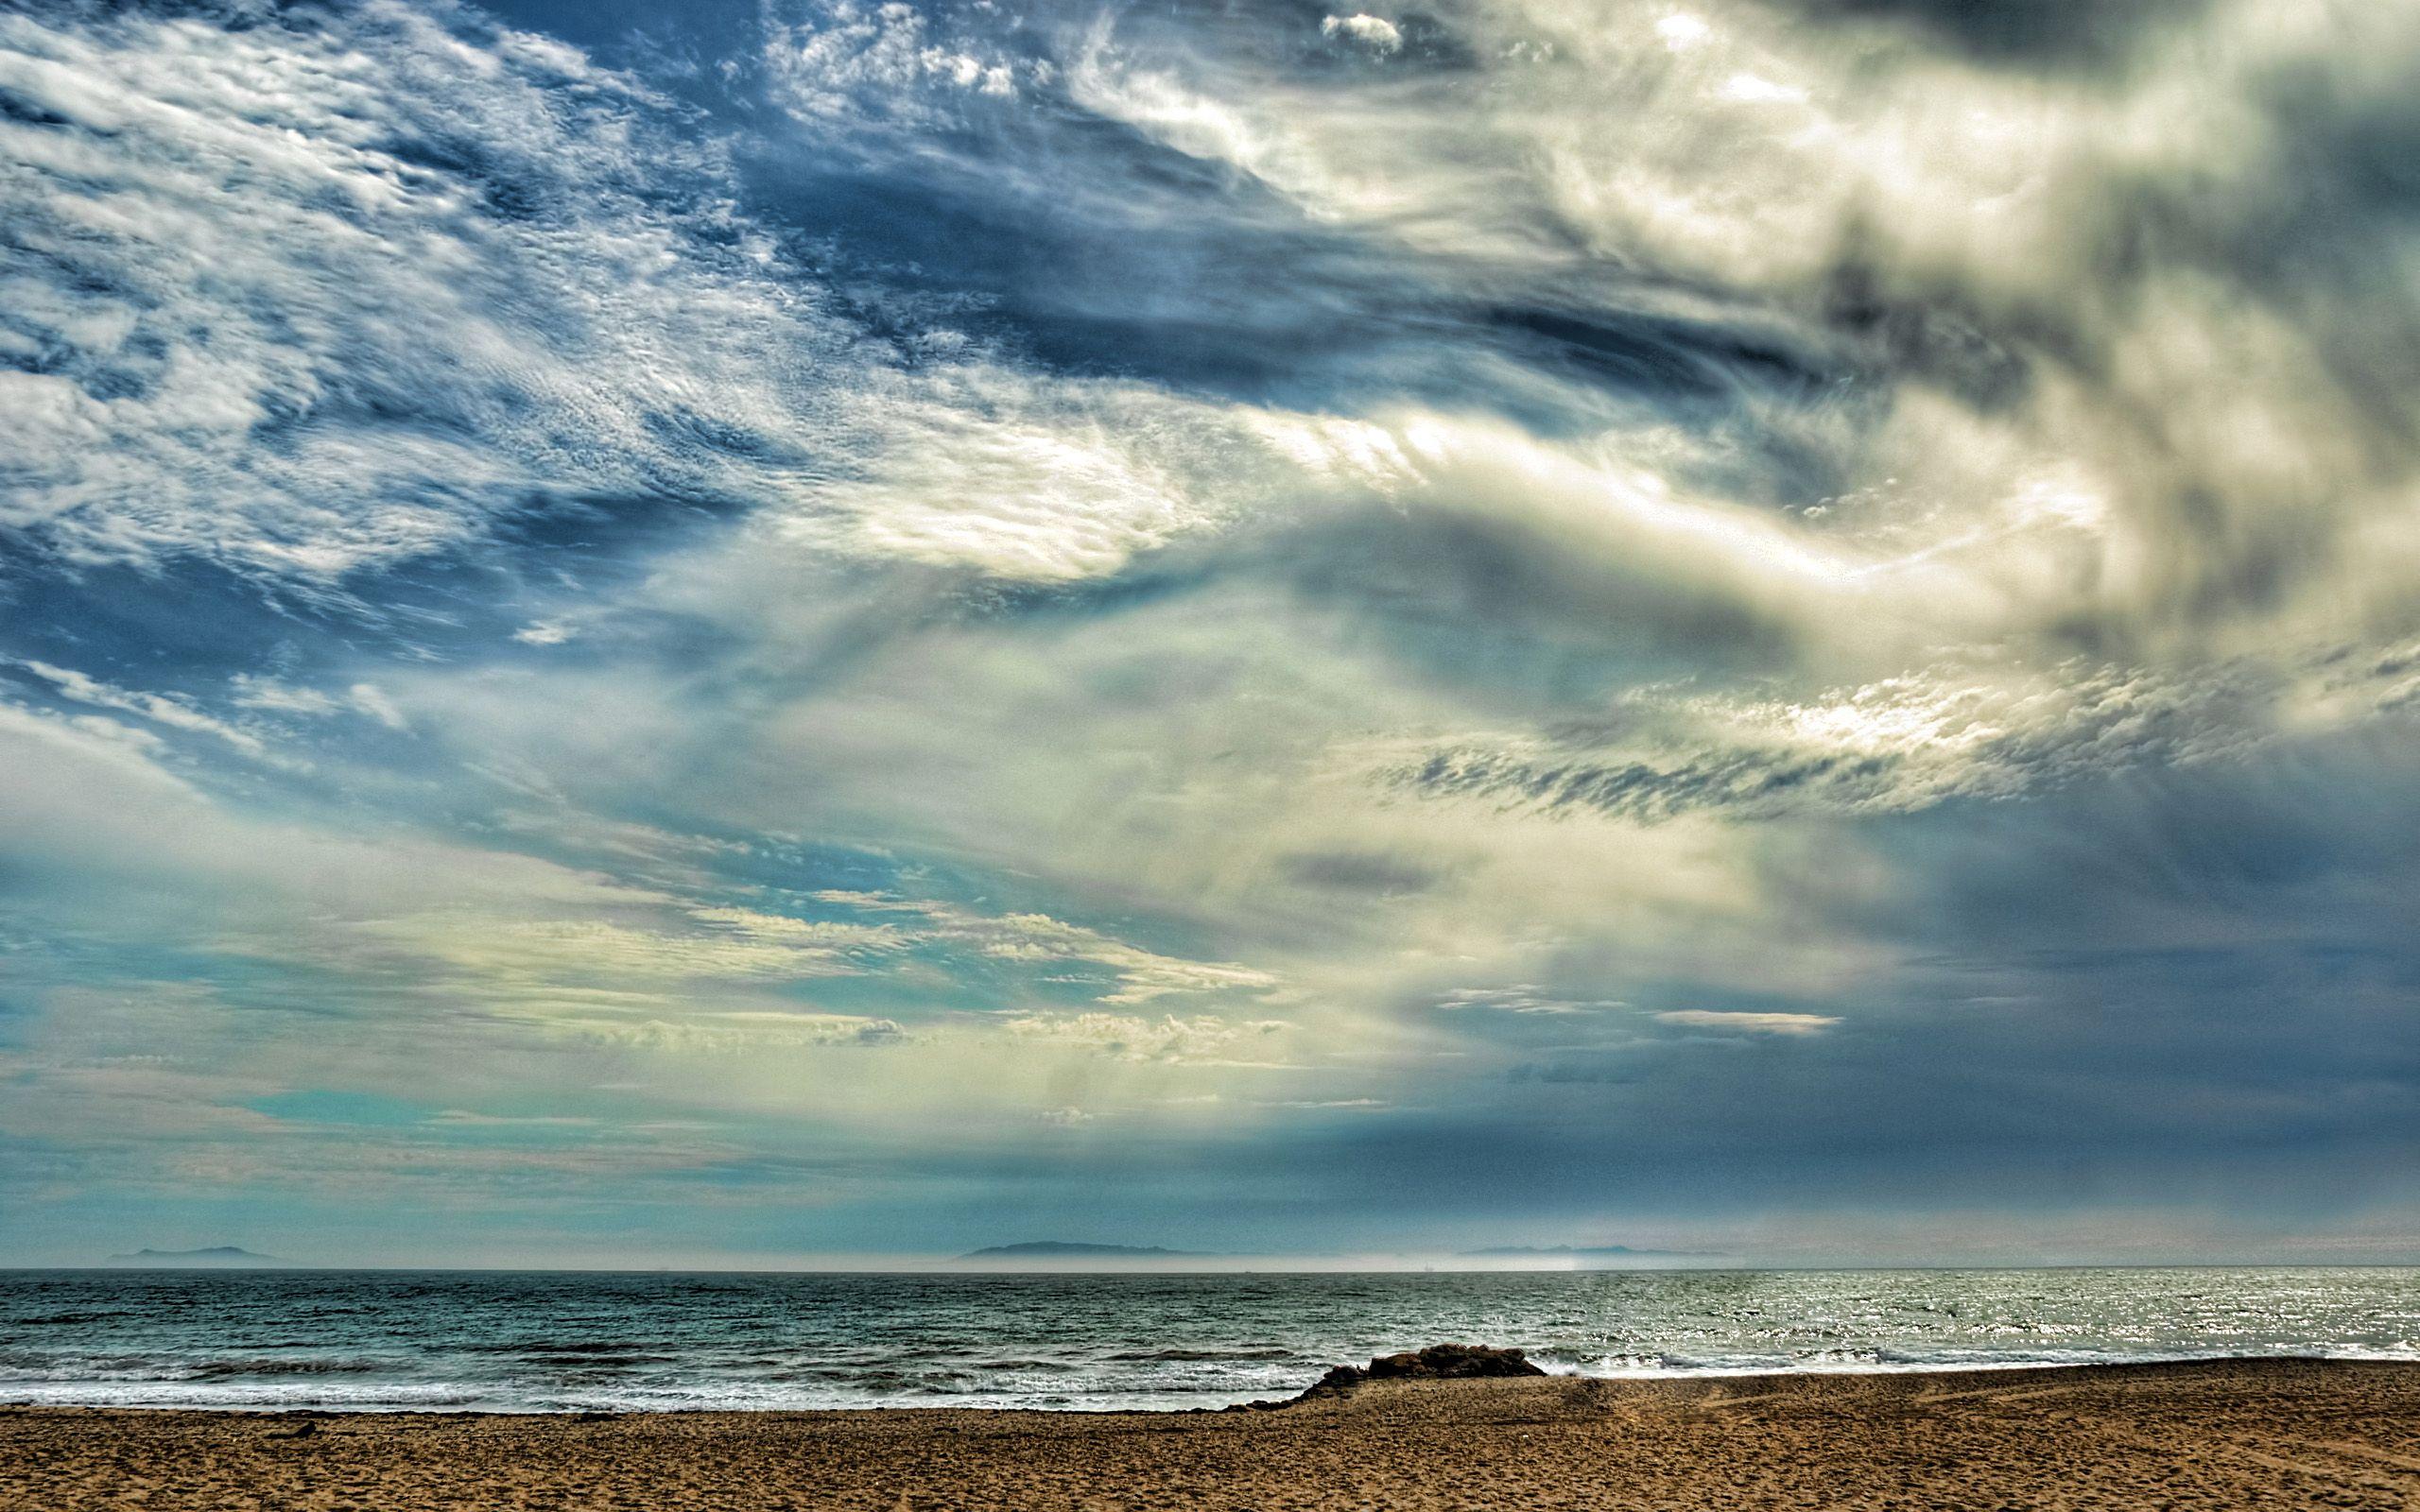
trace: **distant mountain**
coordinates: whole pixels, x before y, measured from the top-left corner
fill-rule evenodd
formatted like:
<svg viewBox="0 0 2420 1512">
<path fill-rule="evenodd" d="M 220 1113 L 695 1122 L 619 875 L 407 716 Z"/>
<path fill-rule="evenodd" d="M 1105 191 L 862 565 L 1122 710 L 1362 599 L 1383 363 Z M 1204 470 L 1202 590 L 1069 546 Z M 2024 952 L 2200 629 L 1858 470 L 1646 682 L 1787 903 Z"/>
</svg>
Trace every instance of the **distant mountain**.
<svg viewBox="0 0 2420 1512">
<path fill-rule="evenodd" d="M 1032 1259 L 1144 1259 L 1215 1258 L 1208 1252 L 1184 1251 L 1157 1246 L 1140 1246 L 1053 1241 L 1036 1241 L 987 1247 L 957 1257 L 959 1261 L 985 1261 Z"/>
<path fill-rule="evenodd" d="M 1697 1255 L 1704 1252 L 1643 1248 L 1616 1245 L 1599 1246 L 1499 1246 L 1460 1251 L 1457 1258 L 1484 1259 L 1609 1259 L 1652 1257 L 1680 1257 Z"/>
<path fill-rule="evenodd" d="M 233 1246 L 176 1251 L 165 1251 L 147 1247 L 134 1253 L 111 1255 L 106 1263 L 112 1265 L 152 1267 L 236 1267 L 285 1265 L 291 1263 L 279 1258 L 256 1253 Z"/>
</svg>

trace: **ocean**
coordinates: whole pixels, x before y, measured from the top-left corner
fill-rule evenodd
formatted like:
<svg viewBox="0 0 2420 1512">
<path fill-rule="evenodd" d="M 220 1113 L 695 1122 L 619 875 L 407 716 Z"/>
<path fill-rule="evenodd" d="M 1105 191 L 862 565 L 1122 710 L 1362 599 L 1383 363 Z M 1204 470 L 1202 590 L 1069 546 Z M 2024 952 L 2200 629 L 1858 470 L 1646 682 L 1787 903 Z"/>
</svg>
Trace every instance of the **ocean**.
<svg viewBox="0 0 2420 1512">
<path fill-rule="evenodd" d="M 2014 1366 L 2235 1356 L 2420 1359 L 2420 1270 L 2379 1268 L 1652 1271 L 1191 1275 L 730 1274 L 334 1271 L 0 1271 L 0 1402 L 174 1407 L 546 1411 L 967 1406 L 1084 1409 L 1209 1407 L 1294 1394 L 1333 1365 L 1447 1340 L 1523 1347 L 1550 1371 L 1606 1376 Z"/>
</svg>

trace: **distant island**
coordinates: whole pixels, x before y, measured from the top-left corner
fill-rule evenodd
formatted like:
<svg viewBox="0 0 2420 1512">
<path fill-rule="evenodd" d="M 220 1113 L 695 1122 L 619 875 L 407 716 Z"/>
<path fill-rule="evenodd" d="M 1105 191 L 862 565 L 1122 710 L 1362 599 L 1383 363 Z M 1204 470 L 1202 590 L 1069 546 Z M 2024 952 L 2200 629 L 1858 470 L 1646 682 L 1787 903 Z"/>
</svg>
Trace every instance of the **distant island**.
<svg viewBox="0 0 2420 1512">
<path fill-rule="evenodd" d="M 168 1251 L 147 1247 L 130 1254 L 113 1254 L 105 1263 L 111 1265 L 147 1267 L 262 1267 L 288 1265 L 291 1262 L 230 1246 L 220 1246 L 198 1249 Z"/>
<path fill-rule="evenodd" d="M 1598 1246 L 1498 1246 L 1459 1251 L 1456 1258 L 1507 1260 L 1566 1260 L 1618 1259 L 1699 1256 L 1707 1252 L 1646 1248 L 1614 1245 Z"/>
<path fill-rule="evenodd" d="M 986 1247 L 957 1257 L 959 1262 L 983 1262 L 1006 1260 L 1121 1259 L 1128 1260 L 1152 1260 L 1196 1258 L 1219 1258 L 1211 1252 L 1185 1251 L 1157 1246 L 1143 1246 L 1056 1241 L 1035 1241 Z"/>
<path fill-rule="evenodd" d="M 1044 1240 L 992 1246 L 951 1258 L 945 1264 L 997 1267 L 1023 1264 L 1050 1269 L 1147 1267 L 1183 1262 L 1202 1263 L 1201 1268 L 1222 1270 L 1239 1267 L 1334 1269 L 1357 1264 L 1374 1269 L 1413 1268 L 1422 1257 L 1410 1255 L 1262 1254 L 1176 1249 L 1163 1246 Z M 1504 1246 L 1461 1250 L 1448 1258 L 1432 1255 L 1427 1269 L 1455 1269 L 1453 1262 L 1469 1262 L 1473 1269 L 1617 1267 L 1628 1263 L 1704 1257 L 1711 1252 L 1608 1246 Z"/>
</svg>

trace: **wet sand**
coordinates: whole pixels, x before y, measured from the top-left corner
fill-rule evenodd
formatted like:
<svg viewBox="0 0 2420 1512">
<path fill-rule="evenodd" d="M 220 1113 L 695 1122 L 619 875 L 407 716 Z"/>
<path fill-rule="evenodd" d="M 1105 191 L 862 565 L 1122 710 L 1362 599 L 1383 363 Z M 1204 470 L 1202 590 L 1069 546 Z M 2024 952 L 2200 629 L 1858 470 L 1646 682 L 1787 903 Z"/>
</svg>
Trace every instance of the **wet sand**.
<svg viewBox="0 0 2420 1512">
<path fill-rule="evenodd" d="M 2403 1508 L 2420 1505 L 2420 1365 L 2227 1362 L 2042 1371 L 1599 1382 L 1566 1379 L 1368 1384 L 1345 1397 L 1270 1411 L 1186 1414 L 1043 1414 L 954 1410 L 579 1416 L 243 1414 L 28 1408 L 0 1409 L 0 1507 L 394 1512 L 520 1508 L 691 1512 L 695 1509 L 1188 1509 L 1289 1512 L 1293 1509 L 1771 1509 Z"/>
</svg>

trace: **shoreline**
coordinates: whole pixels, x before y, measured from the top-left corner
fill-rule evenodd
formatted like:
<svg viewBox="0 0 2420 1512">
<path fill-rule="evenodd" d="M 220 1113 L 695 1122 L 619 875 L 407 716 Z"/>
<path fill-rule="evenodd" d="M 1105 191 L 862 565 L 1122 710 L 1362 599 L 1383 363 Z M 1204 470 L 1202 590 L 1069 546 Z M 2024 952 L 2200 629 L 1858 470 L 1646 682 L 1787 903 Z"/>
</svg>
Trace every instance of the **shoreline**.
<svg viewBox="0 0 2420 1512">
<path fill-rule="evenodd" d="M 125 1414 L 258 1417 L 493 1418 L 510 1420 L 723 1416 L 738 1418 L 852 1416 L 872 1413 L 957 1413 L 1087 1418 L 1118 1417 L 1186 1418 L 1207 1414 L 1278 1411 L 1302 1405 L 1313 1397 L 1316 1382 L 1293 1395 L 1193 1406 L 1071 1405 L 1021 1406 L 958 1402 L 947 1399 L 881 1400 L 841 1405 L 744 1407 L 723 1406 L 557 1406 L 504 1407 L 477 1405 L 304 1403 L 292 1404 L 98 1402 L 60 1403 L 0 1396 L 0 1413 Z M 2153 1372 L 2203 1366 L 2381 1366 L 2420 1370 L 2420 1358 L 2378 1353 L 2295 1353 L 2273 1354 L 2175 1354 L 2125 1360 L 1830 1366 L 1791 1368 L 1743 1367 L 1599 1374 L 1545 1366 L 1544 1381 L 1644 1386 L 1711 1383 L 1732 1385 L 1815 1381 L 1930 1379 L 1950 1376 L 2001 1377 L 2033 1373 L 2061 1376 L 2078 1372 Z"/>
<path fill-rule="evenodd" d="M 1501 1509 L 1988 1507 L 2195 1508 L 2323 1504 L 2399 1512 L 2420 1503 L 2420 1364 L 2269 1358 L 1932 1372 L 1844 1372 L 1618 1380 L 1570 1376 L 1377 1382 L 1270 1410 L 1081 1412 L 967 1407 L 591 1413 L 252 1411 L 22 1406 L 0 1408 L 0 1507 L 62 1512 L 131 1505 L 460 1512 L 501 1505 L 706 1512 L 750 1508 L 995 1508 L 1040 1512 L 1161 1507 L 1251 1512 L 1359 1506 L 1423 1512 Z"/>
</svg>

